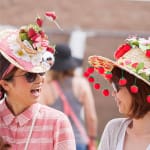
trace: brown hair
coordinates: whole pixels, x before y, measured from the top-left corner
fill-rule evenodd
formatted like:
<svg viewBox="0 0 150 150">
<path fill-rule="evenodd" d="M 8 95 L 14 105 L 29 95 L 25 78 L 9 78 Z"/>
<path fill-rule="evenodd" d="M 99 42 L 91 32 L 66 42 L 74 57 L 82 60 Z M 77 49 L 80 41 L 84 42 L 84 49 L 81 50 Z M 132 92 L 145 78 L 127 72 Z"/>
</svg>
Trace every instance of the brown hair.
<svg viewBox="0 0 150 150">
<path fill-rule="evenodd" d="M 132 95 L 132 100 L 133 98 L 132 102 L 131 109 L 130 107 L 131 112 L 128 116 L 132 118 L 136 118 L 136 119 L 144 117 L 145 114 L 149 111 L 150 111 L 150 104 L 146 101 L 146 97 L 150 94 L 150 86 L 141 80 L 137 78 L 133 75 L 117 67 L 113 67 L 115 68 L 112 71 L 113 76 L 112 78 L 112 82 L 115 82 L 113 83 L 118 84 L 120 78 L 123 77 L 127 79 L 127 84 L 125 86 L 128 90 L 131 95 Z M 134 84 L 134 82 L 139 89 L 138 93 L 134 94 L 135 93 L 131 93 L 130 88 L 130 86 Z"/>
</svg>

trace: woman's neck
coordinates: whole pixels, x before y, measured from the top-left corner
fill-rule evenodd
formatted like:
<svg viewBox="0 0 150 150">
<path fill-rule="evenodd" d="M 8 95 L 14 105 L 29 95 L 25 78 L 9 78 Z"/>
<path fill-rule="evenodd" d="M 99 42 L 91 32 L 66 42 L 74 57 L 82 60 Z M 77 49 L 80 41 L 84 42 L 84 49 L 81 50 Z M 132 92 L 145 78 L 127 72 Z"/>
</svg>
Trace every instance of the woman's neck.
<svg viewBox="0 0 150 150">
<path fill-rule="evenodd" d="M 10 111 L 16 116 L 23 112 L 23 111 L 29 107 L 30 106 L 25 105 L 21 103 L 19 103 L 14 101 L 12 102 L 7 99 L 6 102 L 6 104 Z"/>
<path fill-rule="evenodd" d="M 132 126 L 131 124 L 130 128 L 135 134 L 143 135 L 141 134 L 150 134 L 150 125 L 149 127 L 150 123 L 150 112 L 148 112 L 143 118 L 139 119 L 133 119 Z"/>
</svg>

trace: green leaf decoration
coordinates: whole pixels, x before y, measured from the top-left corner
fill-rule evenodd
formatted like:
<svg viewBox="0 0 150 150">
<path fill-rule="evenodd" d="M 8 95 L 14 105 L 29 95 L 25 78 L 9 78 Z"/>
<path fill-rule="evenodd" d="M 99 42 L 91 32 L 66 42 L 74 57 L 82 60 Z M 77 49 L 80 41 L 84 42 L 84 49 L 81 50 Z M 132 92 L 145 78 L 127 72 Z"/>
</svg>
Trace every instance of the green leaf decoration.
<svg viewBox="0 0 150 150">
<path fill-rule="evenodd" d="M 136 68 L 136 72 L 138 73 L 138 71 L 144 68 L 144 63 L 142 62 L 138 64 Z"/>
<path fill-rule="evenodd" d="M 28 26 L 28 30 L 31 28 L 33 28 L 37 33 L 42 30 L 41 29 L 37 24 L 29 24 Z"/>
<path fill-rule="evenodd" d="M 131 41 L 131 45 L 135 45 L 135 46 L 139 47 L 139 42 L 137 41 Z"/>
<path fill-rule="evenodd" d="M 146 73 L 140 73 L 139 75 L 143 78 L 147 80 L 148 81 L 150 81 L 150 76 L 147 76 Z"/>
<path fill-rule="evenodd" d="M 20 38 L 22 41 L 27 40 L 28 40 L 28 36 L 27 33 L 19 33 Z"/>
</svg>

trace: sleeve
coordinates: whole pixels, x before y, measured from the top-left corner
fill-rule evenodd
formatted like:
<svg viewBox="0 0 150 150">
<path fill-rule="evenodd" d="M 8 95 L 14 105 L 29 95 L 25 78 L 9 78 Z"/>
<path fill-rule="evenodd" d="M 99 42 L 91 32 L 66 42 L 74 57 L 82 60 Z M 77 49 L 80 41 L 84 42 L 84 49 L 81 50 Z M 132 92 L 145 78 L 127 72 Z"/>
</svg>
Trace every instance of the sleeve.
<svg viewBox="0 0 150 150">
<path fill-rule="evenodd" d="M 110 150 L 109 139 L 110 141 L 109 136 L 109 128 L 108 123 L 105 127 L 101 137 L 100 142 L 98 148 L 98 150 Z"/>
<path fill-rule="evenodd" d="M 56 124 L 55 127 L 54 142 L 54 150 L 76 150 L 75 140 L 72 128 L 70 123 L 68 119 L 65 115 L 62 115 L 61 118 L 58 119 Z"/>
<path fill-rule="evenodd" d="M 124 127 L 126 123 L 126 119 L 124 118 L 115 118 L 117 119 L 113 119 L 108 122 L 105 128 L 101 138 L 100 140 L 100 144 L 99 145 L 98 150 L 115 150 L 118 142 L 118 139 L 119 135 L 122 136 L 122 132 L 124 129 Z"/>
</svg>

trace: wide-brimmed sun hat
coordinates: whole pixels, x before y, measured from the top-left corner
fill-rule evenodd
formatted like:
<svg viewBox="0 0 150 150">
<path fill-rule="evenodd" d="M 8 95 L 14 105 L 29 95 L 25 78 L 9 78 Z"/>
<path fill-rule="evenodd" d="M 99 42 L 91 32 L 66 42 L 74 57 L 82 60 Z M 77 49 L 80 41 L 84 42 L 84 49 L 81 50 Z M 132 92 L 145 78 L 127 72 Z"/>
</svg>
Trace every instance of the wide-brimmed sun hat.
<svg viewBox="0 0 150 150">
<path fill-rule="evenodd" d="M 12 65 L 16 66 L 16 67 L 28 72 L 39 73 L 48 71 L 53 64 L 54 62 L 54 54 L 55 50 L 54 45 L 53 45 L 49 42 L 48 37 L 42 29 L 43 21 L 40 17 L 37 17 L 35 23 L 24 26 L 23 26 L 19 29 L 7 29 L 0 32 L 0 52 L 11 64 Z M 54 13 L 47 12 L 45 17 L 50 17 L 51 21 L 55 19 L 56 15 L 54 19 Z"/>
<path fill-rule="evenodd" d="M 115 50 L 114 57 L 116 61 L 110 59 L 102 56 L 96 56 L 98 55 L 90 56 L 88 59 L 88 61 L 90 65 L 84 73 L 84 74 L 88 79 L 91 82 L 95 84 L 94 85 L 95 90 L 100 88 L 100 84 L 99 83 L 95 83 L 92 73 L 95 71 L 99 73 L 101 75 L 107 80 L 111 80 L 112 76 L 112 71 L 114 67 L 117 67 L 121 69 L 122 70 L 126 71 L 132 75 L 146 83 L 149 87 L 150 83 L 150 38 L 147 39 L 143 38 L 139 38 L 134 36 L 127 39 L 126 40 L 125 44 L 121 45 L 116 51 Z M 127 82 L 125 78 L 121 77 L 123 78 L 120 78 L 119 83 L 121 86 L 126 85 Z M 133 83 L 133 88 L 130 89 L 132 89 L 131 92 L 134 93 L 138 92 L 138 85 L 134 85 Z M 106 89 L 103 90 L 103 95 L 107 96 L 109 95 L 109 91 Z M 149 97 L 149 102 L 150 100 L 150 95 Z"/>
<path fill-rule="evenodd" d="M 64 71 L 74 69 L 79 66 L 78 60 L 74 57 L 72 57 L 71 51 L 70 47 L 66 44 L 56 44 L 55 49 L 56 50 L 55 55 L 55 62 L 51 69 L 57 71 Z"/>
</svg>

